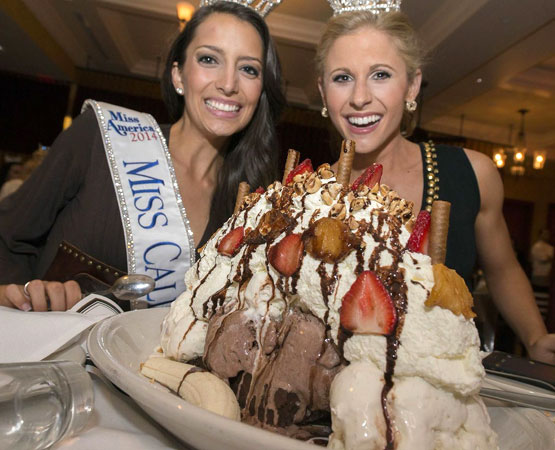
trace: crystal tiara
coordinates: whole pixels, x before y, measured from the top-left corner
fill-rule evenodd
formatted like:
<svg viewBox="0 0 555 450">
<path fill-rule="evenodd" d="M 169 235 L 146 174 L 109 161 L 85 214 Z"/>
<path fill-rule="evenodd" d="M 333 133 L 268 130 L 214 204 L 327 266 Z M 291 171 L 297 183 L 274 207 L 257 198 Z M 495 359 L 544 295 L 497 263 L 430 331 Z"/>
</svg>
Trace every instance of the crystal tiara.
<svg viewBox="0 0 555 450">
<path fill-rule="evenodd" d="M 334 12 L 334 16 L 348 12 L 359 11 L 369 11 L 375 14 L 392 11 L 399 11 L 402 0 L 328 0 L 328 1 Z"/>
<path fill-rule="evenodd" d="M 264 17 L 273 9 L 279 4 L 280 4 L 282 0 L 201 0 L 200 7 L 205 6 L 211 5 L 220 1 L 226 1 L 232 3 L 236 3 L 250 8 L 256 11 L 260 16 Z"/>
</svg>

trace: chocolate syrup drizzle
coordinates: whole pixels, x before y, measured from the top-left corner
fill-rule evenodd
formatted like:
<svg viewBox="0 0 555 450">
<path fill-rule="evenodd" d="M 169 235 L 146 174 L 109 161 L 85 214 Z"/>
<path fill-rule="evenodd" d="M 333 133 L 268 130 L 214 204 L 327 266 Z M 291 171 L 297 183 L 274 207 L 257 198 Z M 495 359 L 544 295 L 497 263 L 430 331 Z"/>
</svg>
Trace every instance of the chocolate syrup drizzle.
<svg viewBox="0 0 555 450">
<path fill-rule="evenodd" d="M 192 367 L 185 373 L 180 382 L 177 388 L 176 392 L 179 394 L 179 392 L 183 383 L 187 377 L 188 376 L 194 373 L 197 373 L 206 372 L 206 370 L 199 367 Z"/>
<path fill-rule="evenodd" d="M 394 449 L 394 436 L 391 416 L 388 408 L 387 397 L 393 386 L 393 378 L 397 356 L 397 352 L 400 342 L 400 337 L 407 308 L 407 287 L 404 280 L 404 271 L 399 267 L 404 251 L 399 239 L 400 224 L 396 218 L 386 213 L 380 212 L 377 216 L 378 226 L 373 230 L 369 230 L 377 244 L 369 261 L 369 269 L 377 273 L 392 298 L 397 314 L 398 319 L 392 334 L 386 337 L 386 369 L 384 373 L 384 384 L 381 395 L 381 401 L 386 427 L 386 450 Z M 382 251 L 388 251 L 393 259 L 390 267 L 379 267 L 379 261 Z M 387 223 L 389 232 L 385 237 L 383 227 Z M 389 238 L 390 246 L 386 246 L 386 238 Z"/>
</svg>

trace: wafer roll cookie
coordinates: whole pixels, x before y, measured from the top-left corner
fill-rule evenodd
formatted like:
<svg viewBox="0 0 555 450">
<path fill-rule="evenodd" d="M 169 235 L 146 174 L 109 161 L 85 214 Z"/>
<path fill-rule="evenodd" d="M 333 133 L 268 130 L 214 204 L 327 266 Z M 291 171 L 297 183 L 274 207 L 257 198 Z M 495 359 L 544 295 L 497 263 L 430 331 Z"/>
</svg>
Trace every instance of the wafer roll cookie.
<svg viewBox="0 0 555 450">
<path fill-rule="evenodd" d="M 350 178 L 353 161 L 355 153 L 355 142 L 351 140 L 343 140 L 342 145 L 340 156 L 338 164 L 337 177 L 337 182 L 347 187 L 350 183 Z"/>
<path fill-rule="evenodd" d="M 241 182 L 239 185 L 238 189 L 236 202 L 234 210 L 234 214 L 235 214 L 239 211 L 241 206 L 243 202 L 244 197 L 250 193 L 250 188 L 249 184 L 245 182 Z"/>
<path fill-rule="evenodd" d="M 285 186 L 287 178 L 290 172 L 298 165 L 300 157 L 300 153 L 293 149 L 289 149 L 285 165 L 283 178 L 282 182 Z"/>
<path fill-rule="evenodd" d="M 450 211 L 450 202 L 437 200 L 432 203 L 431 222 L 429 241 L 429 255 L 432 261 L 432 264 L 445 263 Z"/>
</svg>

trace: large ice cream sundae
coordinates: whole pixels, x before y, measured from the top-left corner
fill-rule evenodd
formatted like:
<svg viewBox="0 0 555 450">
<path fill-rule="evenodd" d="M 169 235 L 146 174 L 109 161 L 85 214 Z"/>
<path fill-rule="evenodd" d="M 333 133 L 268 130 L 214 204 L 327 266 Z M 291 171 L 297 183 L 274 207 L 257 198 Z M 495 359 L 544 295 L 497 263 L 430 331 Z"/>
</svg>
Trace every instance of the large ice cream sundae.
<svg viewBox="0 0 555 450">
<path fill-rule="evenodd" d="M 230 387 L 238 403 L 242 421 L 299 438 L 326 434 L 325 418 L 331 416 L 331 433 L 328 446 L 335 449 L 466 449 L 496 449 L 496 437 L 489 426 L 489 416 L 478 394 L 484 373 L 479 352 L 479 338 L 472 319 L 472 299 L 461 278 L 441 264 L 432 264 L 427 247 L 433 245 L 428 213 L 413 217 L 412 205 L 380 182 L 381 166 L 372 166 L 349 187 L 350 164 L 341 161 L 337 175 L 325 164 L 313 170 L 308 160 L 294 167 L 282 181 L 240 199 L 240 208 L 207 243 L 198 262 L 186 275 L 187 290 L 174 302 L 163 324 L 161 343 L 163 357 L 201 367 Z M 156 378 L 156 361 L 145 364 L 153 368 L 147 375 Z M 353 150 L 347 145 L 341 150 L 344 161 Z M 189 369 L 172 383 L 182 386 Z M 237 409 L 226 407 L 231 416 L 237 416 Z"/>
</svg>

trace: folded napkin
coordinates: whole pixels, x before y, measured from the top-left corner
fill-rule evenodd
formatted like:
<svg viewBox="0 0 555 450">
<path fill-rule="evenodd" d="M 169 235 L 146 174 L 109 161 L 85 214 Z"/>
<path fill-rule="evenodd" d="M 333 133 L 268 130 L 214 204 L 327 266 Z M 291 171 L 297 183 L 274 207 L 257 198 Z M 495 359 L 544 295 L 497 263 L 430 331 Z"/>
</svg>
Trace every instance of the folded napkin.
<svg viewBox="0 0 555 450">
<path fill-rule="evenodd" d="M 40 361 L 56 351 L 78 341 L 96 323 L 108 317 L 123 312 L 116 303 L 105 297 L 92 294 L 79 301 L 71 310 L 64 312 L 26 312 L 0 306 L 0 363 Z"/>
</svg>

